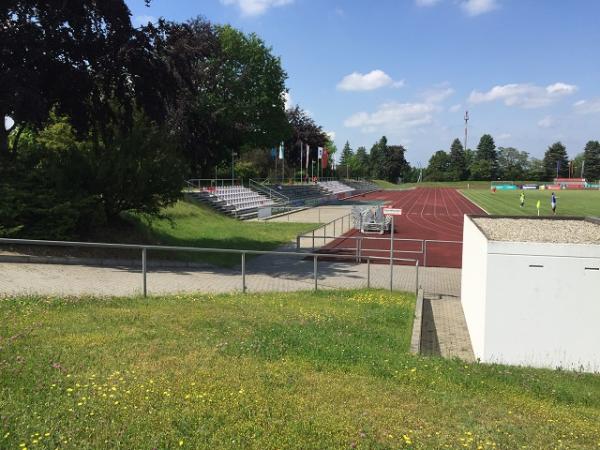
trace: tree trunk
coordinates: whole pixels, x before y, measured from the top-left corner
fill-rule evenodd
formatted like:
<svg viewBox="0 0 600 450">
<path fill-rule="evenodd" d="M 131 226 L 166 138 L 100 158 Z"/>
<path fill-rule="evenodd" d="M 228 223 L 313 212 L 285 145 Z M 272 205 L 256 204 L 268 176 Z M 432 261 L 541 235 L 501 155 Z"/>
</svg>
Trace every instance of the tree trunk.
<svg viewBox="0 0 600 450">
<path fill-rule="evenodd" d="M 7 156 L 9 152 L 8 143 L 8 133 L 5 129 L 3 122 L 0 127 L 0 157 L 5 157 Z"/>
</svg>

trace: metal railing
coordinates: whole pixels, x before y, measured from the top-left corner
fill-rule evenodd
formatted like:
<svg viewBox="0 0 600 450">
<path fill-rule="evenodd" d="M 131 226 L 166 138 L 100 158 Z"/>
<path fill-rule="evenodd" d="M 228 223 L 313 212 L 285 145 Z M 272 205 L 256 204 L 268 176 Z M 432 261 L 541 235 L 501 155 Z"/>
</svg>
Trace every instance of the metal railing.
<svg viewBox="0 0 600 450">
<path fill-rule="evenodd" d="M 322 239 L 322 247 L 338 239 L 345 240 L 356 241 L 356 246 L 346 247 L 337 246 L 331 249 L 341 251 L 354 251 L 357 260 L 361 258 L 363 250 L 373 253 L 380 253 L 389 254 L 390 247 L 383 249 L 364 247 L 363 241 L 376 240 L 384 241 L 388 243 L 392 240 L 388 237 L 356 236 L 322 235 L 316 235 L 314 233 L 307 235 L 298 235 L 296 238 L 296 247 L 299 251 L 302 247 L 301 239 L 311 239 L 312 243 L 311 248 L 314 252 Z M 404 250 L 398 249 L 394 246 L 394 253 L 405 253 L 419 255 L 423 255 L 423 267 L 427 267 L 428 245 L 443 244 L 458 245 L 462 245 L 463 241 L 439 240 L 409 239 L 403 238 L 394 238 L 393 243 L 399 243 L 414 242 L 420 244 L 420 249 L 410 250 Z"/>
<path fill-rule="evenodd" d="M 188 247 L 132 244 L 99 243 L 93 242 L 60 241 L 17 239 L 0 238 L 0 245 L 17 245 L 63 247 L 112 249 L 123 250 L 139 250 L 141 255 L 142 291 L 144 298 L 148 295 L 147 282 L 147 271 L 148 251 L 173 251 L 178 252 L 240 254 L 241 270 L 241 289 L 244 294 L 247 290 L 246 279 L 246 255 L 269 255 L 305 258 L 313 257 L 313 267 L 314 291 L 318 290 L 318 258 L 329 258 L 347 259 L 351 261 L 355 259 L 355 255 L 333 255 L 313 253 L 297 252 L 271 251 Z M 367 288 L 371 288 L 371 261 L 383 260 L 390 264 L 390 291 L 393 291 L 393 262 L 413 262 L 415 269 L 415 294 L 419 288 L 419 261 L 415 259 L 368 256 L 367 261 Z"/>
<path fill-rule="evenodd" d="M 186 180 L 186 184 L 194 189 L 213 188 L 231 186 L 243 186 L 243 181 L 239 179 L 224 179 L 197 178 L 193 179 Z"/>
<path fill-rule="evenodd" d="M 345 233 L 349 231 L 353 228 L 352 223 L 352 214 L 349 213 L 324 224 L 312 230 L 311 232 L 299 235 L 296 238 L 297 246 L 298 250 L 300 247 L 298 243 L 300 239 L 311 238 L 313 243 L 313 251 L 315 247 L 315 239 L 323 239 L 323 245 L 326 245 L 328 239 L 335 240 Z M 333 236 L 328 236 L 327 232 L 329 229 L 330 233 L 333 229 Z M 319 224 L 320 222 L 320 214 L 319 216 Z"/>
<path fill-rule="evenodd" d="M 290 198 L 287 196 L 281 193 L 276 190 L 262 184 L 252 179 L 249 179 L 248 187 L 256 190 L 263 194 L 269 197 L 272 201 L 274 198 L 282 202 L 286 205 L 290 203 Z"/>
</svg>

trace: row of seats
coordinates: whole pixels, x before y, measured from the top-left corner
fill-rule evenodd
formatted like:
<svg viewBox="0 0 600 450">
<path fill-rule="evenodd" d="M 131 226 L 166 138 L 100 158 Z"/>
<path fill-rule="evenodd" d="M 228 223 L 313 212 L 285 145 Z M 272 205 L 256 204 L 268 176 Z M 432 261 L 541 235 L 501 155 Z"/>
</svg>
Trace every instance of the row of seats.
<svg viewBox="0 0 600 450">
<path fill-rule="evenodd" d="M 345 184 L 338 181 L 320 181 L 318 184 L 323 188 L 333 194 L 337 194 L 346 193 L 353 191 L 353 188 Z"/>
<path fill-rule="evenodd" d="M 212 197 L 219 201 L 224 202 L 227 207 L 236 211 L 273 205 L 273 201 L 258 193 L 242 186 L 231 186 L 227 187 L 220 187 L 212 189 L 205 189 L 205 191 Z"/>
<path fill-rule="evenodd" d="M 380 189 L 377 185 L 371 182 L 360 180 L 344 180 L 344 184 L 350 187 L 355 190 L 360 191 L 371 191 Z"/>
</svg>

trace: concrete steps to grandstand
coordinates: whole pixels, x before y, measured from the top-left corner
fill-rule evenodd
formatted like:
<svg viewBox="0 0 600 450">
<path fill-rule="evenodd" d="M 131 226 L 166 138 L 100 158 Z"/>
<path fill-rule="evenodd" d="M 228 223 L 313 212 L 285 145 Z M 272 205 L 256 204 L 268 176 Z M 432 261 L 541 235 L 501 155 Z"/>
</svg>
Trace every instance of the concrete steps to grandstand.
<svg viewBox="0 0 600 450">
<path fill-rule="evenodd" d="M 362 192 L 380 190 L 380 187 L 374 183 L 364 180 L 343 180 L 343 183 L 356 191 L 360 191 Z"/>
<path fill-rule="evenodd" d="M 330 181 L 319 181 L 318 184 L 321 188 L 327 191 L 331 194 L 337 195 L 338 194 L 350 194 L 354 189 L 347 185 L 339 181 L 334 180 Z"/>
<path fill-rule="evenodd" d="M 205 204 L 223 213 L 241 220 L 246 220 L 256 218 L 260 207 L 273 206 L 277 203 L 261 194 L 243 186 L 228 186 L 223 187 L 200 189 L 186 192 L 186 195 L 190 200 Z"/>
</svg>

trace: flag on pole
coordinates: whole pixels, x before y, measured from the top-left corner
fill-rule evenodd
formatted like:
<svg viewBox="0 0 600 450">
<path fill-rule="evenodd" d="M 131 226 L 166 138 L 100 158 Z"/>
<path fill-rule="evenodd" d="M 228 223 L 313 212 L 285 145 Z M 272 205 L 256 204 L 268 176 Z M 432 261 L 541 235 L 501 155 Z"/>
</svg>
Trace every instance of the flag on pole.
<svg viewBox="0 0 600 450">
<path fill-rule="evenodd" d="M 304 145 L 301 140 L 300 142 L 300 178 L 302 181 L 303 175 L 302 173 L 303 169 L 303 156 L 304 150 L 303 152 Z"/>
<path fill-rule="evenodd" d="M 283 160 L 284 158 L 284 144 L 282 141 L 279 148 L 279 159 Z"/>
<path fill-rule="evenodd" d="M 310 146 L 307 142 L 306 147 L 306 167 L 307 171 L 308 171 L 310 156 Z"/>
<path fill-rule="evenodd" d="M 327 149 L 324 149 L 322 153 L 322 169 L 326 169 L 328 164 L 328 154 Z"/>
<path fill-rule="evenodd" d="M 318 147 L 318 159 L 322 159 L 323 155 L 323 147 Z"/>
</svg>

